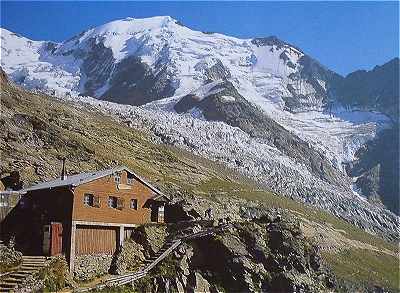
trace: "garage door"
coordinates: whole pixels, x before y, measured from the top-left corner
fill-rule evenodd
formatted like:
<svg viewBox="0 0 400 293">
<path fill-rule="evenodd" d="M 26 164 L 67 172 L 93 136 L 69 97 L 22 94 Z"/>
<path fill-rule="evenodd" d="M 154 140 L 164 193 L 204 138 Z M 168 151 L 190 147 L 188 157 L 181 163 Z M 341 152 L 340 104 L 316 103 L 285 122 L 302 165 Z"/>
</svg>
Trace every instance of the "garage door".
<svg viewBox="0 0 400 293">
<path fill-rule="evenodd" d="M 100 254 L 107 254 L 111 255 L 115 252 L 116 248 L 117 238 L 117 232 L 116 228 L 108 227 L 79 226 L 77 226 L 76 233 L 76 243 L 75 252 L 77 255 Z"/>
</svg>

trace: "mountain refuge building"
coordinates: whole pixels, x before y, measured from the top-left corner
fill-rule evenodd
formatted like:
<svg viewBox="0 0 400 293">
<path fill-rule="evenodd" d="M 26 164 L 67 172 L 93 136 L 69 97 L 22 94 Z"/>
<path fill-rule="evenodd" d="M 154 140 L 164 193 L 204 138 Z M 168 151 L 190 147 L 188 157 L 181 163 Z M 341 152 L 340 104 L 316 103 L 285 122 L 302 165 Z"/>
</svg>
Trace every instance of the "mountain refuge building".
<svg viewBox="0 0 400 293">
<path fill-rule="evenodd" d="M 1 224 L 3 238 L 15 237 L 16 246 L 26 255 L 44 255 L 51 256 L 64 254 L 69 262 L 71 272 L 74 271 L 75 260 L 81 256 L 103 254 L 112 256 L 118 247 L 123 244 L 124 239 L 129 237 L 135 227 L 147 223 L 164 223 L 164 208 L 170 199 L 158 190 L 126 167 L 119 167 L 102 171 L 83 173 L 65 177 L 64 170 L 60 178 L 50 181 L 41 183 L 19 192 L 23 195 L 17 206 L 5 217 Z"/>
</svg>

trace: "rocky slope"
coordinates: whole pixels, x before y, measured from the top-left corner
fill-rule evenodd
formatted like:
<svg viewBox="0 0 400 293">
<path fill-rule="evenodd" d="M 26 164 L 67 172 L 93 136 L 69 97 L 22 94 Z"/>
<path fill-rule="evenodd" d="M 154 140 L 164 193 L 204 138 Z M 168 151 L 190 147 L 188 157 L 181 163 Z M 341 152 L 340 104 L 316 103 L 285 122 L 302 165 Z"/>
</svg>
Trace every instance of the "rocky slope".
<svg viewBox="0 0 400 293">
<path fill-rule="evenodd" d="M 135 286 L 139 291 L 164 292 L 182 291 L 187 292 L 258 292 L 262 291 L 275 292 L 296 292 L 304 290 L 308 292 L 333 291 L 337 285 L 334 275 L 325 267 L 317 248 L 309 243 L 302 234 L 299 223 L 294 222 L 287 219 L 283 221 L 270 219 L 266 216 L 263 220 L 233 224 L 229 230 L 215 235 L 189 241 L 182 244 L 175 253 L 158 265 L 153 272 L 143 280 L 135 281 Z M 152 254 L 151 247 L 144 245 L 144 252 Z M 146 234 L 141 238 L 145 237 L 149 243 L 153 242 L 153 238 Z"/>
<path fill-rule="evenodd" d="M 336 95 L 343 104 L 348 106 L 373 110 L 380 111 L 389 115 L 395 123 L 398 123 L 399 115 L 399 58 L 395 58 L 380 66 L 377 66 L 370 71 L 360 70 L 348 74 L 345 78 L 338 81 L 336 83 L 333 87 Z"/>
<path fill-rule="evenodd" d="M 383 204 L 399 216 L 399 168 L 399 126 L 397 125 L 392 128 L 382 131 L 377 138 L 367 143 L 356 152 L 356 159 L 347 166 L 347 171 L 349 175 L 353 177 L 357 188 L 372 201 Z"/>
<path fill-rule="evenodd" d="M 355 154 L 355 160 L 350 163 L 347 167 L 348 174 L 353 177 L 356 188 L 363 194 L 371 200 L 383 204 L 395 213 L 399 214 L 399 150 L 399 59 L 396 58 L 380 66 L 376 66 L 372 71 L 355 71 L 339 82 L 334 86 L 334 90 L 343 104 L 349 107 L 379 111 L 387 114 L 391 119 L 391 128 L 384 130 L 375 138 L 363 145 Z"/>
</svg>

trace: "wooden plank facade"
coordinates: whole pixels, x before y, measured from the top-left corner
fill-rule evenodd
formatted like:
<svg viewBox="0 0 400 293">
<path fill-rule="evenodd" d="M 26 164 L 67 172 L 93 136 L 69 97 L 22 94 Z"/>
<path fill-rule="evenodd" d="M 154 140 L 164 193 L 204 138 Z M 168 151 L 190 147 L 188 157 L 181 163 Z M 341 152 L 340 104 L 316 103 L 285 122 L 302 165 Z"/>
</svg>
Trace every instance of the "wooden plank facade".
<svg viewBox="0 0 400 293">
<path fill-rule="evenodd" d="M 103 177 L 91 182 L 83 184 L 75 188 L 74 193 L 74 198 L 72 219 L 76 221 L 103 222 L 108 222 L 130 224 L 142 224 L 150 221 L 151 209 L 145 206 L 149 198 L 153 196 L 154 192 L 148 187 L 135 178 L 131 178 L 128 184 L 127 171 L 123 171 L 116 174 Z M 98 206 L 91 206 L 84 203 L 84 195 L 89 195 L 97 198 L 98 202 Z M 121 203 L 121 207 L 109 207 L 109 197 L 116 197 Z M 136 200 L 136 209 L 131 206 L 132 200 Z M 118 177 L 119 183 L 115 182 Z"/>
<path fill-rule="evenodd" d="M 63 228 L 62 223 L 54 222 L 52 222 L 50 226 L 50 232 L 51 230 L 50 239 L 50 246 L 51 244 L 50 251 L 50 255 L 54 256 L 62 254 L 63 248 L 63 243 L 62 245 L 63 237 Z"/>
</svg>

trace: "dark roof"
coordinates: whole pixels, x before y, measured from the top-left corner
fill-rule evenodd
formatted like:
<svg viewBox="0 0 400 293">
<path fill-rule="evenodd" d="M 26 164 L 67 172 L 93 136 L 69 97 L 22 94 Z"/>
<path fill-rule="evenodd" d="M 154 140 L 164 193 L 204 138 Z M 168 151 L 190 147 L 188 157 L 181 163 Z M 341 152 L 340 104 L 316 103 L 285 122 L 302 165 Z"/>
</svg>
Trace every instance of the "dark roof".
<svg viewBox="0 0 400 293">
<path fill-rule="evenodd" d="M 165 196 L 163 197 L 169 198 L 163 194 L 156 188 L 129 169 L 124 166 L 114 168 L 95 172 L 80 173 L 79 174 L 68 176 L 63 180 L 60 178 L 53 180 L 45 182 L 40 183 L 28 188 L 24 189 L 19 192 L 26 193 L 30 191 L 55 188 L 57 187 L 70 186 L 75 187 L 92 181 L 124 170 L 128 172 L 134 176 L 137 180 L 141 182 L 157 194 L 152 198 L 155 199 Z"/>
</svg>

